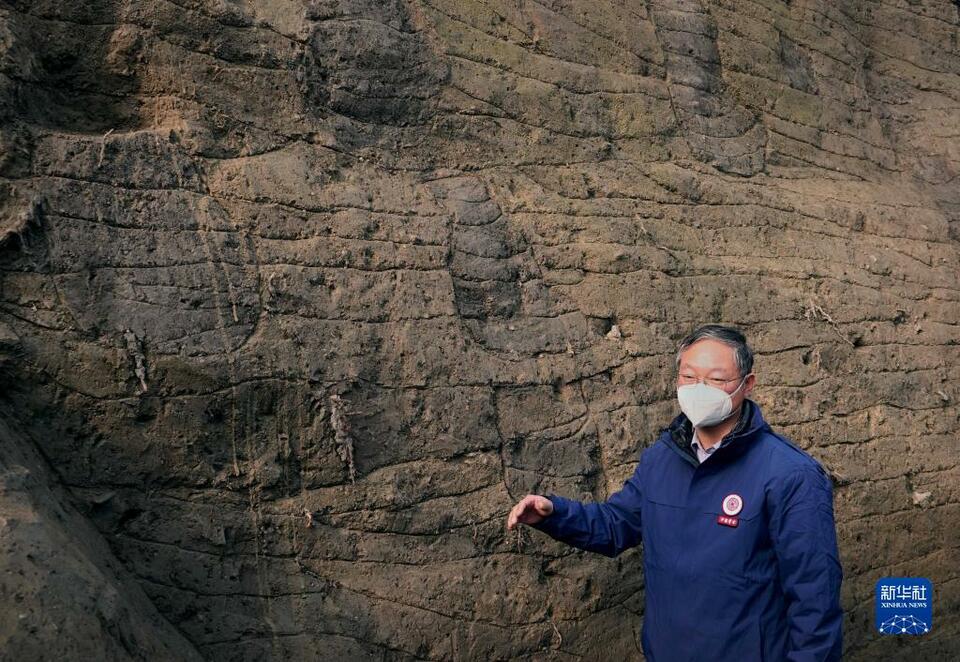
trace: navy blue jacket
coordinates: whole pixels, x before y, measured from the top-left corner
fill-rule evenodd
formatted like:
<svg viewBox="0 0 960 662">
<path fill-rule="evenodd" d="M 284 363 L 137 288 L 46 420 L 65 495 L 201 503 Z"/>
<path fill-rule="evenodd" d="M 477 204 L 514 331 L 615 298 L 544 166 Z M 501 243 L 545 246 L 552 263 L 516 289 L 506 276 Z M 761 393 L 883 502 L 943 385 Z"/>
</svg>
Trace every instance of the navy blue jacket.
<svg viewBox="0 0 960 662">
<path fill-rule="evenodd" d="M 569 545 L 613 557 L 642 541 L 646 591 L 642 646 L 649 662 L 712 661 L 814 662 L 840 659 L 842 646 L 842 611 L 838 602 L 842 575 L 836 540 L 830 479 L 816 460 L 770 428 L 756 403 L 747 398 L 738 424 L 722 441 L 715 452 L 700 465 L 689 445 L 693 426 L 681 413 L 641 455 L 635 473 L 604 503 L 583 503 L 552 494 L 546 495 L 554 504 L 554 513 L 534 527 Z M 724 514 L 736 511 L 736 499 L 726 500 L 729 495 L 739 495 L 742 508 L 730 519 Z"/>
</svg>

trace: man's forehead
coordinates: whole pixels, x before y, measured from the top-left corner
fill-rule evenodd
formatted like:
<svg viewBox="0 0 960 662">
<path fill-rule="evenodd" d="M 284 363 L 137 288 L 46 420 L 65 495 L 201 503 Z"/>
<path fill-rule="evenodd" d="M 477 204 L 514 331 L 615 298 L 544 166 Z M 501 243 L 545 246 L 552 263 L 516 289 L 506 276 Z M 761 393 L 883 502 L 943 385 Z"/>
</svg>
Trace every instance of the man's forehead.
<svg viewBox="0 0 960 662">
<path fill-rule="evenodd" d="M 685 366 L 712 369 L 736 368 L 736 353 L 733 347 L 722 342 L 710 339 L 703 339 L 686 348 L 680 355 L 680 368 Z"/>
</svg>

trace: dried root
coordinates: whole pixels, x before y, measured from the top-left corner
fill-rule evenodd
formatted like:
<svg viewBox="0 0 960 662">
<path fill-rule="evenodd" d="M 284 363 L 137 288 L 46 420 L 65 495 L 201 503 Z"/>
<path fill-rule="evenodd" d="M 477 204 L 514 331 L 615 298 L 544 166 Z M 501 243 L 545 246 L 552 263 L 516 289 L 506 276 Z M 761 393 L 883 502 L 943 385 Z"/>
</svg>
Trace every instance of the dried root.
<svg viewBox="0 0 960 662">
<path fill-rule="evenodd" d="M 354 446 L 353 439 L 350 433 L 350 426 L 349 421 L 344 411 L 344 404 L 341 397 L 337 394 L 333 394 L 329 397 L 331 408 L 330 420 L 335 433 L 336 450 L 340 458 L 347 466 L 351 483 L 355 483 L 356 471 L 354 461 Z"/>
<path fill-rule="evenodd" d="M 128 352 L 134 360 L 135 367 L 134 372 L 140 383 L 141 389 L 141 393 L 148 391 L 146 380 L 146 363 L 142 348 L 142 341 L 131 329 L 125 329 L 124 334 Z"/>
</svg>

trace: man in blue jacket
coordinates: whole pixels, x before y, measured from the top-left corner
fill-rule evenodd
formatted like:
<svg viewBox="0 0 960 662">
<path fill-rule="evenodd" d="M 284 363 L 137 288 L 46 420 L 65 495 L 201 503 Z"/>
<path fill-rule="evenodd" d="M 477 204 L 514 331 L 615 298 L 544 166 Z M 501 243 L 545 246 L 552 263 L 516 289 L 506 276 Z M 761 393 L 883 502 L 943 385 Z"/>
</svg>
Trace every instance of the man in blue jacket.
<svg viewBox="0 0 960 662">
<path fill-rule="evenodd" d="M 512 508 L 507 523 L 509 530 L 526 523 L 571 546 L 613 557 L 643 541 L 646 599 L 642 639 L 643 652 L 650 662 L 790 661 L 801 662 L 840 660 L 842 645 L 842 613 L 839 602 L 842 572 L 837 549 L 830 480 L 816 460 L 769 427 L 749 394 L 754 386 L 753 355 L 742 333 L 731 327 L 706 324 L 682 340 L 677 356 L 677 396 L 681 412 L 642 455 L 633 476 L 603 503 L 583 503 L 556 495 L 527 495 Z"/>
</svg>

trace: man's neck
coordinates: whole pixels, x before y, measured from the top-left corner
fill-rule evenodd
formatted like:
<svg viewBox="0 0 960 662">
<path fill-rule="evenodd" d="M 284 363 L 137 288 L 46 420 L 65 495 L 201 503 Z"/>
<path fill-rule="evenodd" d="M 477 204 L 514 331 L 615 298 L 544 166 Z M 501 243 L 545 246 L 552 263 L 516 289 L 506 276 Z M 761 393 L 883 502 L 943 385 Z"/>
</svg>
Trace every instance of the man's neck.
<svg viewBox="0 0 960 662">
<path fill-rule="evenodd" d="M 696 434 L 702 448 L 707 449 L 711 448 L 718 443 L 730 432 L 735 428 L 743 414 L 744 404 L 742 402 L 736 413 L 720 423 L 716 425 L 707 427 L 700 427 L 696 429 Z"/>
</svg>

